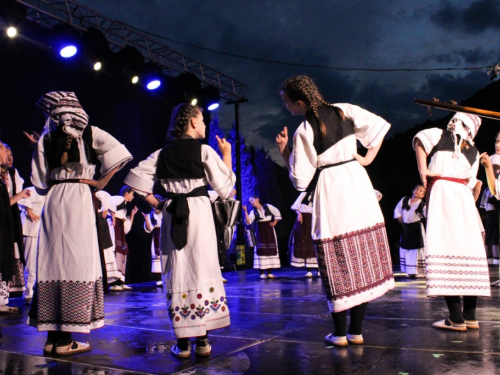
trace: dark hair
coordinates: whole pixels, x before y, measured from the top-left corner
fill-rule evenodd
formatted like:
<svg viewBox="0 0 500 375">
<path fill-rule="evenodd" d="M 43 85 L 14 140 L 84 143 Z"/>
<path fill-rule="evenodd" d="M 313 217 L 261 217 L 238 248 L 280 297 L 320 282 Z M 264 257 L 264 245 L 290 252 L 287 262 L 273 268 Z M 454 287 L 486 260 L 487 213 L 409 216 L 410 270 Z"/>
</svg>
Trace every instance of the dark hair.
<svg viewBox="0 0 500 375">
<path fill-rule="evenodd" d="M 133 192 L 133 190 L 130 186 L 126 185 L 125 185 L 120 189 L 119 193 L 122 197 L 123 196 L 127 193 Z"/>
<path fill-rule="evenodd" d="M 187 103 L 183 103 L 175 107 L 172 113 L 167 134 L 167 139 L 172 140 L 181 138 L 185 134 L 188 129 L 190 119 L 195 117 L 204 110 L 201 108 Z"/>
<path fill-rule="evenodd" d="M 294 102 L 300 100 L 306 104 L 311 109 L 319 124 L 320 136 L 322 139 L 326 134 L 326 128 L 322 121 L 319 119 L 318 106 L 322 104 L 333 107 L 341 120 L 345 119 L 343 111 L 339 108 L 330 103 L 326 102 L 323 98 L 316 84 L 313 79 L 306 75 L 296 75 L 298 76 L 293 76 L 284 81 L 281 87 L 281 91 L 285 92 L 290 100 Z"/>
</svg>

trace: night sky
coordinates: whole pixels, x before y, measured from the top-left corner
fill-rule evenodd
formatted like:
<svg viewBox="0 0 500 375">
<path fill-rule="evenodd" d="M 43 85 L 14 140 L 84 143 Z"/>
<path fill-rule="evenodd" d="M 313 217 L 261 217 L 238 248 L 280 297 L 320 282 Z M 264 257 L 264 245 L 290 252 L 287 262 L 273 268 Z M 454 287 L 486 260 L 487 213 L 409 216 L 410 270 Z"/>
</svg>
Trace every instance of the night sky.
<svg viewBox="0 0 500 375">
<path fill-rule="evenodd" d="M 215 1 L 107 0 L 78 0 L 83 4 L 107 16 L 148 32 L 155 33 L 180 42 L 197 45 L 219 51 L 255 58 L 302 64 L 349 68 L 378 69 L 398 69 L 469 68 L 493 65 L 500 60 L 498 45 L 500 34 L 500 2 L 495 0 L 451 1 L 433 0 L 429 1 L 371 0 L 346 1 L 334 0 Z M 383 117 L 392 124 L 391 134 L 403 131 L 430 118 L 425 109 L 412 103 L 413 98 L 438 98 L 443 101 L 455 100 L 459 103 L 490 82 L 485 69 L 462 71 L 395 72 L 344 71 L 259 62 L 219 54 L 172 42 L 164 41 L 168 46 L 246 84 L 249 102 L 241 105 L 241 128 L 247 144 L 268 149 L 273 157 L 278 160 L 274 139 L 279 129 L 286 125 L 293 133 L 300 121 L 283 109 L 278 90 L 282 81 L 290 75 L 306 73 L 316 80 L 326 100 L 333 102 L 346 102 L 358 105 Z M 228 129 L 234 119 L 234 106 L 221 105 L 218 111 L 221 127 Z M 442 117 L 448 113 L 438 112 L 433 117 Z"/>
</svg>

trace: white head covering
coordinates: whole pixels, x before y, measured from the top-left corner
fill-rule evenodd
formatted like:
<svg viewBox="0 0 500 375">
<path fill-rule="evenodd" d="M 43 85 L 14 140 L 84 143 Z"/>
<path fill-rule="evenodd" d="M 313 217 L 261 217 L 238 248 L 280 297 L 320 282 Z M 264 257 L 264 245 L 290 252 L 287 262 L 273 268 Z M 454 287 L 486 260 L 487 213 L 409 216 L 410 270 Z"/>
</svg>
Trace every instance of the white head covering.
<svg viewBox="0 0 500 375">
<path fill-rule="evenodd" d="M 49 92 L 41 97 L 36 104 L 40 108 L 47 118 L 44 130 L 45 132 L 49 132 L 61 125 L 63 126 L 63 131 L 77 138 L 81 137 L 83 131 L 88 124 L 89 119 L 87 114 L 83 109 L 76 96 L 73 92 L 67 92 L 60 91 L 56 92 Z"/>
<path fill-rule="evenodd" d="M 494 154 L 490 156 L 491 164 L 494 165 L 500 165 L 500 155 L 496 154 Z"/>
<path fill-rule="evenodd" d="M 461 153 L 461 146 L 463 141 L 466 140 L 472 145 L 474 145 L 473 140 L 477 133 L 481 124 L 481 118 L 475 115 L 457 112 L 448 123 L 447 128 L 453 133 L 454 137 L 454 157 L 458 157 L 459 153 Z M 457 143 L 456 136 L 461 136 Z"/>
</svg>

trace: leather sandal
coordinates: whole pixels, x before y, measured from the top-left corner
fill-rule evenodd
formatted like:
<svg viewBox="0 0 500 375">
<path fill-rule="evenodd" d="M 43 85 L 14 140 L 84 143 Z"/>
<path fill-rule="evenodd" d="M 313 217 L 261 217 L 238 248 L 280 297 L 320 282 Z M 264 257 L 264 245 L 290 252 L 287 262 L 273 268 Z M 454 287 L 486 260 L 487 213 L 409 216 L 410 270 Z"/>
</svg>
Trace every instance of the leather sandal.
<svg viewBox="0 0 500 375">
<path fill-rule="evenodd" d="M 63 355 L 61 356 L 72 355 L 87 352 L 91 350 L 91 346 L 88 342 L 86 343 L 78 342 L 74 340 L 68 345 L 60 346 L 56 345 L 55 352 L 56 355 Z"/>
</svg>

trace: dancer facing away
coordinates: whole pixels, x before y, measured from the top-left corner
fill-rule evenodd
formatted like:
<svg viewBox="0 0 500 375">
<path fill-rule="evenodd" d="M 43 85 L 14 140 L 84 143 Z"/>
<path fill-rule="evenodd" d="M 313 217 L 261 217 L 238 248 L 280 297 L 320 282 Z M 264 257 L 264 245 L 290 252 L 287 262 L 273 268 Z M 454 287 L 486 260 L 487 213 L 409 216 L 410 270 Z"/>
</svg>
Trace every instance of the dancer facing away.
<svg viewBox="0 0 500 375">
<path fill-rule="evenodd" d="M 317 270 L 317 276 L 320 276 L 314 246 L 311 235 L 312 207 L 312 200 L 309 200 L 307 192 L 302 192 L 294 203 L 291 208 L 297 213 L 297 218 L 291 234 L 291 266 L 296 267 L 306 267 L 307 271 L 305 275 L 306 278 L 310 278 L 313 276 L 311 272 L 313 268 Z"/>
<path fill-rule="evenodd" d="M 402 231 L 400 241 L 400 269 L 410 277 L 414 277 L 425 278 L 425 256 L 424 251 L 425 239 L 425 230 L 422 221 L 425 214 L 425 203 L 424 199 L 426 190 L 423 185 L 417 185 L 414 189 L 411 197 L 403 197 L 397 205 L 394 211 L 394 218 L 398 220 L 402 225 Z"/>
<path fill-rule="evenodd" d="M 153 279 L 156 283 L 156 286 L 163 286 L 161 279 L 161 258 L 160 239 L 160 235 L 162 219 L 162 213 L 161 209 L 157 208 L 153 208 L 149 214 L 143 214 L 144 220 L 144 230 L 148 233 L 152 233 L 151 252 L 151 271 Z M 155 198 L 159 201 L 161 201 L 164 199 L 160 196 L 155 194 Z"/>
<path fill-rule="evenodd" d="M 253 269 L 260 269 L 260 279 L 273 279 L 276 277 L 272 274 L 272 270 L 281 267 L 279 255 L 278 244 L 274 227 L 281 218 L 280 211 L 275 207 L 269 204 L 262 205 L 258 197 L 254 196 L 249 198 L 249 202 L 254 208 L 249 215 L 246 205 L 243 206 L 243 211 L 245 215 L 245 219 L 247 226 L 257 222 L 256 235 L 256 245 L 254 248 L 254 260 Z"/>
<path fill-rule="evenodd" d="M 41 216 L 38 250 L 36 284 L 28 320 L 28 324 L 48 333 L 43 354 L 70 355 L 90 351 L 90 344 L 74 341 L 71 336 L 72 332 L 90 333 L 90 330 L 102 327 L 104 323 L 103 278 L 98 239 L 96 222 L 97 208 L 94 204 L 93 191 L 103 189 L 115 173 L 133 158 L 127 149 L 108 133 L 96 127 L 88 125 L 88 117 L 74 93 L 58 91 L 45 94 L 36 104 L 46 116 L 45 128 L 33 155 L 31 180 L 37 190 L 46 194 L 45 206 Z M 99 180 L 92 180 L 98 160 L 101 164 Z"/>
<path fill-rule="evenodd" d="M 188 104 L 180 104 L 173 111 L 168 132 L 168 142 L 164 148 L 155 152 L 129 172 L 125 180 L 126 184 L 130 186 L 153 207 L 162 209 L 162 223 L 160 241 L 162 260 L 162 275 L 173 336 L 178 340 L 171 350 L 172 355 L 182 358 L 189 358 L 191 351 L 191 343 L 189 338 L 196 337 L 196 343 L 194 351 L 197 356 L 208 356 L 212 353 L 207 337 L 208 331 L 225 327 L 230 324 L 229 312 L 218 259 L 216 236 L 212 211 L 207 189 L 207 183 L 224 199 L 230 195 L 235 183 L 235 176 L 231 169 L 231 146 L 226 140 L 217 138 L 220 150 L 223 156 L 222 160 L 210 146 L 202 144 L 197 140 L 205 138 L 205 128 L 201 108 Z M 159 180 L 167 192 L 167 200 L 159 202 L 152 193 L 155 180 Z"/>
<path fill-rule="evenodd" d="M 383 216 L 373 190 L 371 182 L 364 167 L 373 161 L 390 126 L 385 120 L 359 107 L 349 104 L 330 104 L 323 99 L 314 81 L 309 76 L 301 75 L 289 78 L 281 85 L 281 95 L 284 107 L 293 115 L 306 117 L 294 135 L 292 152 L 287 148 L 288 134 L 286 126 L 278 135 L 276 139 L 280 151 L 290 172 L 290 177 L 297 190 L 314 192 L 313 201 L 312 234 L 322 279 L 333 320 L 335 331 L 325 337 L 325 342 L 337 346 L 363 343 L 362 326 L 368 302 L 381 296 L 395 286 L 389 249 Z M 357 154 L 357 140 L 368 149 L 365 158 Z M 350 329 L 346 329 L 346 312 L 350 308 Z"/>
<path fill-rule="evenodd" d="M 478 116 L 461 113 L 456 113 L 449 122 L 446 130 L 435 128 L 427 129 L 417 133 L 413 140 L 413 147 L 416 153 L 418 168 L 422 183 L 427 189 L 426 260 L 427 296 L 444 296 L 449 312 L 449 316 L 432 324 L 434 328 L 458 331 L 480 328 L 475 313 L 478 296 L 490 296 L 489 271 L 472 189 L 476 186 L 476 178 L 480 157 L 473 140 L 481 124 L 481 120 Z M 463 296 L 463 309 L 462 311 L 460 296 Z"/>
</svg>

